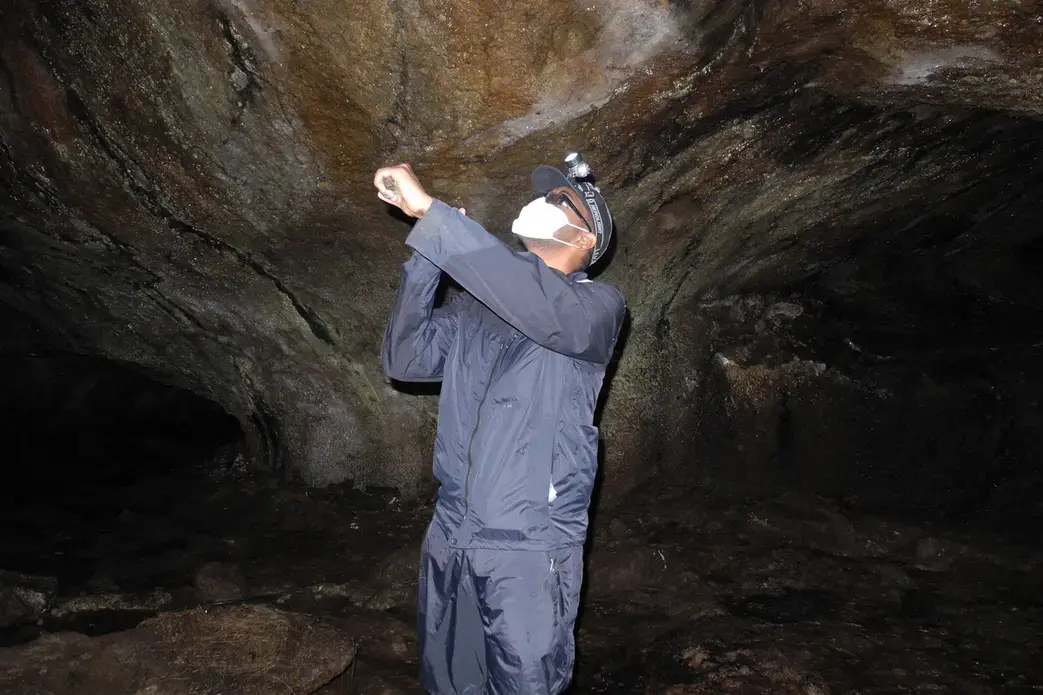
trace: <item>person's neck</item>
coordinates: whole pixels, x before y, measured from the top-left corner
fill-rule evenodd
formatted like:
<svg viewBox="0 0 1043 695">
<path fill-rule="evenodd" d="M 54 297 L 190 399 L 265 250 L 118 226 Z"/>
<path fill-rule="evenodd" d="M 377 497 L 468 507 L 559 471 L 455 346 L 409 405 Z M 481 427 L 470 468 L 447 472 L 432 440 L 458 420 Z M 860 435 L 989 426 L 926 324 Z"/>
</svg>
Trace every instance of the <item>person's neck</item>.
<svg viewBox="0 0 1043 695">
<path fill-rule="evenodd" d="M 537 254 L 547 266 L 560 272 L 566 275 L 569 275 L 576 271 L 575 265 L 566 254 L 555 254 L 550 253 L 546 254 Z"/>
</svg>

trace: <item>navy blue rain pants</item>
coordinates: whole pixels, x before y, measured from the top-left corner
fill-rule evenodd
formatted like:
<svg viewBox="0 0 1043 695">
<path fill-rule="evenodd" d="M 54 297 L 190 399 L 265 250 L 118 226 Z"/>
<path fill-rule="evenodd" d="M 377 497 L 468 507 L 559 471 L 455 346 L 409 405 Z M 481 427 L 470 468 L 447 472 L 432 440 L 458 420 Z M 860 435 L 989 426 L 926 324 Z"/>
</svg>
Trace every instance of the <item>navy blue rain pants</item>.
<svg viewBox="0 0 1043 695">
<path fill-rule="evenodd" d="M 460 549 L 451 547 L 442 528 L 433 522 L 425 535 L 420 564 L 417 616 L 421 661 L 421 684 L 431 695 L 556 695 L 564 691 L 572 679 L 575 650 L 574 630 L 583 576 L 583 548 L 572 547 L 549 551 L 526 550 Z"/>
</svg>

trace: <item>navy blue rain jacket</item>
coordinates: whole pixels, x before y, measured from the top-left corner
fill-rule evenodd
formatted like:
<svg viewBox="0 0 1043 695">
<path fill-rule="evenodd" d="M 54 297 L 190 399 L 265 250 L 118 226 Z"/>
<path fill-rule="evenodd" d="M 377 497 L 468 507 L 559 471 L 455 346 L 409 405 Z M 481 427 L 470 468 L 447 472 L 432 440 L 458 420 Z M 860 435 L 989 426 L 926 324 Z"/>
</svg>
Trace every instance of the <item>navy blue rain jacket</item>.
<svg viewBox="0 0 1043 695">
<path fill-rule="evenodd" d="M 434 456 L 434 474 L 440 484 L 435 518 L 457 548 L 551 550 L 585 543 L 589 504 L 597 468 L 598 432 L 592 420 L 606 369 L 619 336 L 626 309 L 622 294 L 610 285 L 590 281 L 580 272 L 566 276 L 530 253 L 516 251 L 451 206 L 436 200 L 405 241 L 416 251 L 405 265 L 394 310 L 384 335 L 382 357 L 385 374 L 399 381 L 442 381 Z M 433 306 L 442 270 L 466 290 L 442 308 Z"/>
</svg>

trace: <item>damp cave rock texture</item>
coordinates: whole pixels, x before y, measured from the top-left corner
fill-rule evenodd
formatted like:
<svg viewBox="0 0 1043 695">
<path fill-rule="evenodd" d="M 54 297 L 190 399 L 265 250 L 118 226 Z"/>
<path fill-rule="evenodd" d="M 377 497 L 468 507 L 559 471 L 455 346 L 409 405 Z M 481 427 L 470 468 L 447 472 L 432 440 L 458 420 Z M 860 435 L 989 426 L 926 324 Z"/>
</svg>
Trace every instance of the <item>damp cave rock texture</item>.
<svg viewBox="0 0 1043 695">
<path fill-rule="evenodd" d="M 408 227 L 373 194 L 372 172 L 389 162 L 410 161 L 429 190 L 501 235 L 528 196 L 527 173 L 577 147 L 594 166 L 616 217 L 617 243 L 600 279 L 619 285 L 629 300 L 630 324 L 602 416 L 606 498 L 626 492 L 654 472 L 670 478 L 739 459 L 739 475 L 822 477 L 824 489 L 847 490 L 878 460 L 908 471 L 903 455 L 923 454 L 929 424 L 884 438 L 923 402 L 1024 413 L 1039 406 L 1014 355 L 1004 399 L 962 387 L 957 397 L 926 377 L 938 351 L 961 340 L 971 361 L 994 347 L 1000 324 L 1027 350 L 1042 293 L 1029 268 L 1039 257 L 1043 96 L 1043 8 L 1033 2 L 762 0 L 537 0 L 523 4 L 484 0 L 203 0 L 185 3 L 101 0 L 9 0 L 0 9 L 0 292 L 10 349 L 60 349 L 127 362 L 217 402 L 240 421 L 256 461 L 320 485 L 347 480 L 415 489 L 428 477 L 436 400 L 401 392 L 382 377 L 377 351 L 401 270 Z M 1011 416 L 967 445 L 973 457 L 1025 446 L 1034 423 Z M 989 319 L 949 321 L 957 301 Z M 980 377 L 994 392 L 999 376 Z"/>
</svg>

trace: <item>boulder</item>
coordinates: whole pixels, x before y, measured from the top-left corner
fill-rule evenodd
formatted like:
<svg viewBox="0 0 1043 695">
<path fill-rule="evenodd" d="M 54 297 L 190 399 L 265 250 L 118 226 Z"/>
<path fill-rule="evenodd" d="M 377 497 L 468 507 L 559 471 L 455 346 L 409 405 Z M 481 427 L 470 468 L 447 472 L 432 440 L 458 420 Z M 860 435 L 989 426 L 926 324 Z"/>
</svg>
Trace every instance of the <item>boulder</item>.
<svg viewBox="0 0 1043 695">
<path fill-rule="evenodd" d="M 330 626 L 310 616 L 285 612 L 268 606 L 239 606 L 162 614 L 130 630 L 94 638 L 72 633 L 48 634 L 25 646 L 0 649 L 0 693 L 15 695 L 111 695 L 117 693 L 139 693 L 151 695 L 196 695 L 207 693 L 234 695 L 264 695 L 277 692 L 312 693 L 345 671 L 354 658 L 355 647 L 351 640 Z"/>
</svg>

